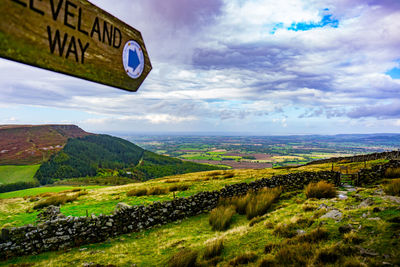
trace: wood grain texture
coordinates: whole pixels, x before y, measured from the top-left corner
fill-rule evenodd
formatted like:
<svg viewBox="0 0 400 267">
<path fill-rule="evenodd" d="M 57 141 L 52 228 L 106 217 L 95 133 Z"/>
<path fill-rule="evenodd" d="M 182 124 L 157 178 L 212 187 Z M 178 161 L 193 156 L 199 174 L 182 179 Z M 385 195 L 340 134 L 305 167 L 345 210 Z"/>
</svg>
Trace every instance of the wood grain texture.
<svg viewBox="0 0 400 267">
<path fill-rule="evenodd" d="M 118 19 L 85 0 L 0 0 L 0 57 L 55 71 L 126 90 L 136 92 L 152 68 L 151 64 L 141 33 Z M 141 46 L 145 61 L 143 73 L 136 80 L 127 75 L 123 65 L 122 55 L 125 43 L 133 39 Z M 59 43 L 55 42 L 58 33 Z"/>
</svg>

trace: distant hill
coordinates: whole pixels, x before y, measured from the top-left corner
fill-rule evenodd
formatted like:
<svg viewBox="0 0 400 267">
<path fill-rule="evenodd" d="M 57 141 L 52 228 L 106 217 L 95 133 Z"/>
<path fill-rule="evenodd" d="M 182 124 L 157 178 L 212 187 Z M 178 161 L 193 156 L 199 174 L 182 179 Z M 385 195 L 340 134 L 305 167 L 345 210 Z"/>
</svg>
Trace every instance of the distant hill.
<svg viewBox="0 0 400 267">
<path fill-rule="evenodd" d="M 84 137 L 92 134 L 86 132 L 77 126 L 73 125 L 0 125 L 0 165 L 22 165 L 37 164 L 49 159 L 51 155 L 61 150 L 67 142 L 68 138 Z"/>
<path fill-rule="evenodd" d="M 42 164 L 35 176 L 42 184 L 52 183 L 56 180 L 62 180 L 72 178 L 91 176 L 95 176 L 108 171 L 113 170 L 117 171 L 118 175 L 127 176 L 134 179 L 145 180 L 176 174 L 180 174 L 192 172 L 220 169 L 219 167 L 182 161 L 178 159 L 163 156 L 147 151 L 128 141 L 123 139 L 106 135 L 90 135 L 82 137 L 69 139 L 64 148 L 56 154 L 51 156 L 50 160 Z"/>
</svg>

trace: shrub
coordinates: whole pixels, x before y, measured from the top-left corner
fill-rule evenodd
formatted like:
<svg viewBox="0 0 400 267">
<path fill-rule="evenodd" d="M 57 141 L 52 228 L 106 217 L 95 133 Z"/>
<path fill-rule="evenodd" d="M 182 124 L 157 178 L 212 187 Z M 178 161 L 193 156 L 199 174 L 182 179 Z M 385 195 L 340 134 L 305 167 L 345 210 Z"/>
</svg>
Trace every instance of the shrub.
<svg viewBox="0 0 400 267">
<path fill-rule="evenodd" d="M 250 201 L 248 203 L 246 207 L 246 215 L 248 219 L 251 219 L 257 216 L 261 216 L 265 214 L 271 206 L 279 197 L 281 193 L 281 189 L 279 188 L 266 188 L 257 192 L 250 197 Z"/>
<path fill-rule="evenodd" d="M 224 247 L 224 243 L 223 239 L 217 239 L 215 240 L 207 243 L 204 253 L 204 258 L 209 259 L 216 257 L 220 255 L 221 255 L 222 251 Z"/>
<path fill-rule="evenodd" d="M 390 178 L 400 178 L 400 168 L 389 168 L 387 169 L 386 169 L 385 173 L 385 177 Z"/>
<path fill-rule="evenodd" d="M 173 267 L 188 267 L 195 266 L 196 261 L 198 253 L 198 252 L 188 248 L 186 248 L 181 250 L 175 254 L 171 257 L 168 263 L 168 266 Z"/>
<path fill-rule="evenodd" d="M 141 189 L 133 189 L 127 192 L 127 196 L 143 196 L 147 194 L 147 189 L 143 188 L 139 188 Z"/>
<path fill-rule="evenodd" d="M 384 189 L 385 193 L 389 195 L 398 196 L 400 196 L 400 179 L 393 179 Z"/>
<path fill-rule="evenodd" d="M 333 184 L 331 184 L 325 181 L 320 181 L 317 183 L 311 183 L 306 187 L 305 192 L 307 198 L 315 198 L 319 199 L 324 198 L 332 198 L 336 196 L 336 189 Z"/>
<path fill-rule="evenodd" d="M 240 255 L 236 257 L 227 264 L 230 266 L 237 266 L 251 263 L 256 261 L 257 260 L 257 256 L 255 253 L 251 252 L 247 252 L 247 253 Z"/>
<path fill-rule="evenodd" d="M 228 229 L 232 221 L 232 218 L 235 213 L 235 210 L 233 206 L 220 206 L 216 208 L 215 208 L 210 212 L 209 219 L 209 223 L 212 227 L 213 231 L 214 230 L 222 231 Z"/>
</svg>

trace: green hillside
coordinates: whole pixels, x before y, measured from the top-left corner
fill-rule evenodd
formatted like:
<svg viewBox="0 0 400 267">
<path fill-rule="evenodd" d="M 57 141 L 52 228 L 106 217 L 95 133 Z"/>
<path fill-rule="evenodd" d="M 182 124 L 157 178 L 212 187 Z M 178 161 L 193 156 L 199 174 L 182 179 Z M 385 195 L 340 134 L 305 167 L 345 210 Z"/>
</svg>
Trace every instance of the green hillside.
<svg viewBox="0 0 400 267">
<path fill-rule="evenodd" d="M 0 185 L 8 184 L 12 183 L 21 182 L 34 182 L 34 178 L 33 178 L 35 174 L 39 168 L 40 165 L 33 165 L 19 166 L 8 165 L 4 166 L 0 166 Z"/>
<path fill-rule="evenodd" d="M 81 177 L 91 177 L 99 175 L 116 174 L 122 176 L 126 176 L 138 180 L 147 180 L 168 175 L 179 174 L 191 172 L 211 170 L 218 169 L 218 167 L 181 161 L 181 160 L 159 155 L 145 150 L 126 140 L 119 138 L 106 135 L 92 135 L 79 138 L 69 139 L 63 150 L 51 157 L 49 161 L 42 164 L 35 176 L 39 180 L 41 184 L 48 184 L 58 180 Z"/>
</svg>

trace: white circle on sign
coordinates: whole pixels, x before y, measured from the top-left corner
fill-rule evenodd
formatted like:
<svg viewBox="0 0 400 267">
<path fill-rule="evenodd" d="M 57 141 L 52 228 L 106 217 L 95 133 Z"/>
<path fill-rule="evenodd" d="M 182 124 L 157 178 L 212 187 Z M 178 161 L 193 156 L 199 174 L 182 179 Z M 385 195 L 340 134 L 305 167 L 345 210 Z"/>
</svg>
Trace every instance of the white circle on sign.
<svg viewBox="0 0 400 267">
<path fill-rule="evenodd" d="M 141 47 L 136 41 L 132 40 L 129 40 L 125 45 L 123 51 L 123 56 L 122 54 L 124 69 L 128 76 L 134 79 L 136 79 L 140 77 L 144 69 L 144 58 L 143 51 Z"/>
</svg>

